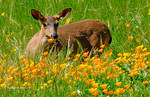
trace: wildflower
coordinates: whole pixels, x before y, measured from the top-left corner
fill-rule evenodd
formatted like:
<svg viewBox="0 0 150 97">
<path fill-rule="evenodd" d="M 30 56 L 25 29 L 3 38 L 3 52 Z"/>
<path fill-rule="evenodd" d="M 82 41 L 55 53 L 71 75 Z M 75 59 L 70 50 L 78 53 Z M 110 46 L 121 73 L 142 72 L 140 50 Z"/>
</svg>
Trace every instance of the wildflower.
<svg viewBox="0 0 150 97">
<path fill-rule="evenodd" d="M 2 82 L 2 78 L 0 78 L 0 84 Z"/>
<path fill-rule="evenodd" d="M 9 42 L 9 37 L 6 37 L 6 42 Z"/>
<path fill-rule="evenodd" d="M 28 77 L 25 77 L 24 81 L 25 80 L 26 83 L 29 79 Z"/>
<path fill-rule="evenodd" d="M 96 82 L 92 83 L 93 88 L 97 88 L 98 87 L 98 83 L 94 83 Z"/>
<path fill-rule="evenodd" d="M 115 84 L 117 85 L 115 86 L 120 87 L 122 83 L 122 82 L 119 82 Z"/>
<path fill-rule="evenodd" d="M 52 81 L 53 80 L 50 80 L 46 83 L 50 84 Z"/>
<path fill-rule="evenodd" d="M 98 95 L 98 91 L 96 87 L 95 90 L 93 94 L 94 96 Z"/>
<path fill-rule="evenodd" d="M 77 60 L 78 59 L 73 59 L 73 62 L 76 62 Z"/>
<path fill-rule="evenodd" d="M 76 94 L 75 90 L 74 92 L 73 90 L 72 95 L 75 96 Z"/>
<path fill-rule="evenodd" d="M 136 39 L 136 42 L 139 43 L 141 41 L 138 39 Z"/>
<path fill-rule="evenodd" d="M 90 88 L 89 90 L 88 88 L 89 93 L 92 93 L 96 90 L 94 88 Z"/>
<path fill-rule="evenodd" d="M 69 24 L 70 20 L 70 18 L 67 18 L 65 24 Z"/>
<path fill-rule="evenodd" d="M 144 47 L 143 52 L 146 52 L 147 50 L 147 48 L 145 48 Z"/>
<path fill-rule="evenodd" d="M 85 52 L 82 56 L 87 57 L 89 52 Z"/>
<path fill-rule="evenodd" d="M 128 37 L 130 40 L 133 40 L 133 36 L 132 35 Z"/>
<path fill-rule="evenodd" d="M 30 30 L 33 30 L 33 28 L 34 27 L 30 26 Z"/>
<path fill-rule="evenodd" d="M 5 12 L 4 12 L 0 14 L 2 15 L 0 16 L 5 16 Z"/>
<path fill-rule="evenodd" d="M 6 82 L 5 82 L 1 84 L 0 83 L 0 87 L 3 88 L 6 86 Z"/>
<path fill-rule="evenodd" d="M 103 51 L 102 47 L 101 49 L 98 50 L 99 53 L 102 53 Z"/>
<path fill-rule="evenodd" d="M 44 83 L 43 86 L 46 87 L 47 85 L 47 83 Z"/>
<path fill-rule="evenodd" d="M 130 89 L 131 93 L 134 93 L 133 88 Z"/>
<path fill-rule="evenodd" d="M 146 64 L 144 63 L 143 62 L 141 67 L 144 69 L 146 68 Z"/>
<path fill-rule="evenodd" d="M 12 80 L 13 78 L 14 77 L 9 77 L 8 80 Z"/>
<path fill-rule="evenodd" d="M 126 28 L 130 28 L 131 26 L 131 24 L 126 24 Z"/>
<path fill-rule="evenodd" d="M 88 79 L 85 83 L 87 84 L 85 85 L 89 85 L 90 83 Z"/>
<path fill-rule="evenodd" d="M 66 63 L 62 64 L 61 63 L 60 67 L 62 70 L 66 67 Z"/>
<path fill-rule="evenodd" d="M 130 88 L 130 84 L 126 85 L 124 85 L 124 88 L 129 89 Z"/>
<path fill-rule="evenodd" d="M 14 49 L 13 52 L 16 52 L 18 50 Z"/>
<path fill-rule="evenodd" d="M 54 39 L 48 39 L 48 41 L 50 44 L 53 43 Z"/>
<path fill-rule="evenodd" d="M 103 93 L 107 94 L 108 93 L 108 89 L 104 89 L 103 92 Z"/>
<path fill-rule="evenodd" d="M 40 89 L 43 89 L 45 87 L 41 86 Z"/>
<path fill-rule="evenodd" d="M 142 50 L 144 46 L 142 45 L 138 46 L 134 49 L 137 51 L 141 51 Z"/>
<path fill-rule="evenodd" d="M 107 85 L 108 84 L 103 84 L 99 86 L 103 89 L 106 89 Z"/>
<path fill-rule="evenodd" d="M 80 57 L 80 54 L 76 54 L 75 57 L 78 58 Z"/>
<path fill-rule="evenodd" d="M 77 90 L 77 93 L 80 94 L 82 92 L 79 90 Z"/>
<path fill-rule="evenodd" d="M 101 49 L 104 49 L 105 47 L 104 43 L 103 45 L 100 46 Z"/>
<path fill-rule="evenodd" d="M 27 84 L 27 82 L 26 82 L 21 86 L 25 87 Z"/>
<path fill-rule="evenodd" d="M 48 55 L 48 51 L 45 51 L 43 54 L 43 56 L 47 56 Z"/>
<path fill-rule="evenodd" d="M 13 24 L 12 20 L 10 23 L 11 24 Z"/>
<path fill-rule="evenodd" d="M 148 81 L 143 81 L 143 85 L 148 85 Z"/>
<path fill-rule="evenodd" d="M 31 85 L 31 83 L 28 83 L 27 86 L 30 87 Z"/>
<path fill-rule="evenodd" d="M 148 15 L 150 15 L 150 8 L 148 11 Z"/>
<path fill-rule="evenodd" d="M 69 56 L 67 59 L 68 61 L 72 59 L 70 58 Z"/>
<path fill-rule="evenodd" d="M 21 54 L 20 59 L 23 59 L 24 57 L 24 55 L 22 55 Z"/>
<path fill-rule="evenodd" d="M 110 91 L 106 94 L 111 95 L 113 94 L 113 91 Z"/>
</svg>

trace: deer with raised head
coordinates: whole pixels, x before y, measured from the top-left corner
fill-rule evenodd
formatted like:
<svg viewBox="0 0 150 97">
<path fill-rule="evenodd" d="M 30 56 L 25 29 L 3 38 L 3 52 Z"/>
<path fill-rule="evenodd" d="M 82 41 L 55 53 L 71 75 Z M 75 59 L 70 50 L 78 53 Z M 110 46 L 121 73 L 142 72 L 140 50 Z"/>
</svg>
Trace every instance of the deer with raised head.
<svg viewBox="0 0 150 97">
<path fill-rule="evenodd" d="M 96 20 L 92 20 L 88 19 L 89 20 L 84 20 L 70 24 L 66 24 L 62 26 L 58 27 L 59 23 L 59 20 L 63 19 L 67 17 L 71 10 L 71 8 L 66 8 L 59 13 L 53 16 L 44 16 L 38 11 L 34 9 L 31 10 L 31 13 L 34 19 L 39 20 L 42 26 L 41 25 L 41 30 L 35 34 L 29 42 L 26 48 L 26 52 L 30 55 L 34 55 L 38 52 L 39 53 L 43 52 L 48 46 L 52 46 L 49 44 L 48 43 L 48 38 L 57 39 L 55 47 L 61 49 L 63 46 L 68 44 L 69 41 L 72 46 L 73 50 L 74 53 L 77 53 L 78 45 L 77 41 L 78 42 L 81 44 L 82 48 L 88 50 L 86 51 L 90 51 L 93 48 L 99 48 L 103 43 L 105 46 L 105 47 L 109 45 L 107 44 L 110 44 L 112 39 L 110 33 L 109 28 L 103 23 Z"/>
</svg>

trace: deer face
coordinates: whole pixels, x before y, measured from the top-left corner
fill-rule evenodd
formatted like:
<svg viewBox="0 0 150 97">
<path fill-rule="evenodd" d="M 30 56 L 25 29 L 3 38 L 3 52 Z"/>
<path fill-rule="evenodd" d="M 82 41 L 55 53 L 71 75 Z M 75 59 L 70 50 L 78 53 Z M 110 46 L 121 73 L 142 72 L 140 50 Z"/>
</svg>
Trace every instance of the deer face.
<svg viewBox="0 0 150 97">
<path fill-rule="evenodd" d="M 57 29 L 59 24 L 59 20 L 63 19 L 67 17 L 71 10 L 71 8 L 67 8 L 63 10 L 59 13 L 53 16 L 43 16 L 39 11 L 32 9 L 31 12 L 32 15 L 35 19 L 40 21 L 42 25 L 41 29 L 41 33 L 43 33 L 43 35 L 49 38 L 56 39 L 57 39 L 58 35 L 57 34 Z"/>
</svg>

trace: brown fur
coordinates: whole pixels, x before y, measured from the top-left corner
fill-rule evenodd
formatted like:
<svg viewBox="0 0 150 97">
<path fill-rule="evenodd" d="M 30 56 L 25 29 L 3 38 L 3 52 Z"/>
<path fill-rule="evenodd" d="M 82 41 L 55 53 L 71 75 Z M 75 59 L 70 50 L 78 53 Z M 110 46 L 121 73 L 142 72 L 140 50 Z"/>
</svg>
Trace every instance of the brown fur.
<svg viewBox="0 0 150 97">
<path fill-rule="evenodd" d="M 77 39 L 81 44 L 83 48 L 84 49 L 91 50 L 93 48 L 98 48 L 101 46 L 99 45 L 105 44 L 105 46 L 108 46 L 109 42 L 110 44 L 111 38 L 111 37 L 109 29 L 105 24 L 96 20 L 91 20 L 87 19 L 89 20 L 83 20 L 79 22 L 71 23 L 73 24 L 68 24 L 58 27 L 58 33 L 57 31 L 58 37 L 58 39 L 59 41 L 64 43 L 67 44 L 69 40 L 74 46 L 74 48 L 73 49 L 75 53 L 76 53 L 78 46 L 76 42 Z M 99 42 L 102 41 L 102 43 Z"/>
<path fill-rule="evenodd" d="M 55 38 L 58 36 L 56 43 L 54 46 L 60 50 L 63 46 L 68 44 L 69 41 L 72 46 L 73 46 L 73 52 L 76 53 L 77 53 L 78 44 L 77 41 L 78 40 L 84 50 L 90 51 L 93 48 L 98 48 L 101 46 L 99 45 L 105 44 L 105 46 L 108 46 L 109 43 L 111 43 L 111 37 L 109 29 L 105 24 L 96 20 L 84 20 L 70 24 L 66 24 L 62 26 L 58 27 L 58 25 L 57 25 L 60 19 L 64 19 L 70 13 L 71 9 L 72 8 L 67 8 L 63 10 L 58 14 L 54 16 L 43 16 L 39 11 L 32 9 L 31 12 L 32 15 L 35 19 L 40 21 L 42 25 L 40 32 L 36 33 L 29 42 L 26 48 L 26 51 L 28 55 L 30 55 L 34 56 L 36 53 L 37 52 L 41 53 L 41 52 L 45 51 L 45 48 L 53 46 L 51 45 L 53 44 L 48 44 L 48 38 L 51 38 L 55 36 Z"/>
</svg>

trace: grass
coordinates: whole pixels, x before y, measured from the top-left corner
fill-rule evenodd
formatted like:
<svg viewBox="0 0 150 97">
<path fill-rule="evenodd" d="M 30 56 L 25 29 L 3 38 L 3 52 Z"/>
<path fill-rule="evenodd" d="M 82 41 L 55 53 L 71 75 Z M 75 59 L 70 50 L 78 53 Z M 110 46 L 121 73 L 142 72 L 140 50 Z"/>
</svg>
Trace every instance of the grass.
<svg viewBox="0 0 150 97">
<path fill-rule="evenodd" d="M 18 96 L 22 97 L 27 96 L 55 96 L 63 97 L 70 96 L 81 96 L 85 97 L 90 96 L 108 96 L 108 94 L 112 89 L 113 93 L 117 91 L 117 95 L 113 94 L 109 95 L 109 96 L 128 97 L 146 97 L 150 96 L 150 87 L 149 83 L 150 81 L 149 68 L 150 64 L 149 60 L 150 24 L 150 18 L 149 11 L 150 7 L 149 0 L 102 0 L 104 1 L 96 0 L 35 0 L 0 0 L 0 45 L 0 95 L 7 97 L 9 96 L 14 97 Z M 70 23 L 78 21 L 85 19 L 97 19 L 105 23 L 110 28 L 112 37 L 112 42 L 99 59 L 95 56 L 92 60 L 89 56 L 84 57 L 81 53 L 80 56 L 81 57 L 75 56 L 70 59 L 66 55 L 67 50 L 63 50 L 58 53 L 54 52 L 45 57 L 41 57 L 41 60 L 29 61 L 23 57 L 24 51 L 27 44 L 34 34 L 40 30 L 40 23 L 32 18 L 30 11 L 33 8 L 38 10 L 44 15 L 53 15 L 57 13 L 63 9 L 68 7 L 72 7 L 72 11 L 69 17 L 71 19 Z M 107 89 L 102 89 L 100 85 L 104 85 L 102 84 L 107 84 Z M 115 83 L 122 82 L 121 86 L 117 87 Z M 60 25 L 64 25 L 66 20 L 60 21 Z M 124 85 L 130 85 L 129 89 L 124 88 Z M 131 27 L 126 27 L 127 23 L 131 25 Z M 148 81 L 148 84 L 143 84 L 144 81 Z M 99 64 L 101 69 L 99 71 L 98 69 Z M 108 91 L 105 94 L 103 90 Z M 134 39 L 128 38 L 132 36 Z M 94 64 L 95 60 L 97 63 Z"/>
</svg>

